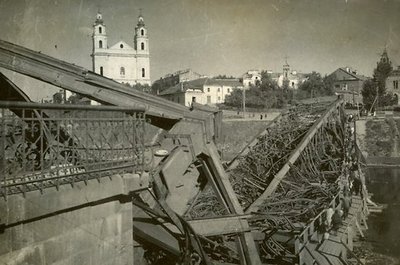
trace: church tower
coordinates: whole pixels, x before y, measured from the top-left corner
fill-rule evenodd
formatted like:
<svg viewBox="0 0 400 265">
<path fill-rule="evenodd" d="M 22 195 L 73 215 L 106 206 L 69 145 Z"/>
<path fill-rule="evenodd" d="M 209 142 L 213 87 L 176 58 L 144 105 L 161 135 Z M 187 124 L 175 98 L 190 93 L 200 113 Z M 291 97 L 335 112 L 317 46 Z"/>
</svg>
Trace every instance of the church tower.
<svg viewBox="0 0 400 265">
<path fill-rule="evenodd" d="M 284 79 L 288 79 L 290 72 L 290 67 L 287 61 L 287 60 L 286 58 L 285 63 L 283 66 L 283 75 Z"/>
<path fill-rule="evenodd" d="M 98 11 L 93 28 L 93 33 L 92 37 L 93 41 L 93 48 L 92 59 L 93 71 L 98 74 L 103 75 L 116 81 L 131 86 L 138 84 L 146 85 L 151 85 L 150 76 L 150 68 L 149 43 L 147 31 L 142 15 L 139 15 L 133 38 L 128 42 L 121 40 L 117 41 L 115 44 L 108 46 L 105 23 L 104 25 L 102 14 Z"/>
<path fill-rule="evenodd" d="M 382 54 L 380 59 L 380 63 L 386 63 L 391 64 L 390 60 L 388 56 L 386 48 L 384 48 L 384 50 Z"/>
<path fill-rule="evenodd" d="M 93 71 L 98 73 L 103 76 L 103 68 L 96 69 L 96 65 L 95 54 L 98 53 L 105 52 L 108 47 L 106 31 L 106 28 L 103 20 L 102 15 L 99 11 L 96 16 L 96 19 L 94 24 L 93 25 L 93 33 L 92 38 L 93 42 L 93 46 L 92 61 Z"/>
<path fill-rule="evenodd" d="M 137 77 L 138 83 L 145 84 L 150 84 L 150 63 L 149 42 L 147 30 L 144 21 L 143 17 L 140 13 L 137 24 L 135 28 L 134 43 L 134 48 L 137 54 Z"/>
</svg>

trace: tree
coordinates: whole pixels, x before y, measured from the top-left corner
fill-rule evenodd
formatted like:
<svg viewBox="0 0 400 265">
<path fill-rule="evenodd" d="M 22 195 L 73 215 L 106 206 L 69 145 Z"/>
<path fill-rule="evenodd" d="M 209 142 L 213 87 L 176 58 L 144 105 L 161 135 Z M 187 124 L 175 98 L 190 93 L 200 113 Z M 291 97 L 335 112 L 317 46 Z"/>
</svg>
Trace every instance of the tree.
<svg viewBox="0 0 400 265">
<path fill-rule="evenodd" d="M 276 81 L 272 79 L 271 75 L 266 71 L 262 71 L 261 74 L 261 82 L 259 85 L 260 89 L 264 91 L 274 90 L 279 89 L 278 85 Z"/>
<path fill-rule="evenodd" d="M 218 75 L 213 78 L 217 79 L 236 79 L 236 78 L 232 76 L 228 76 L 224 74 L 225 75 Z"/>
<path fill-rule="evenodd" d="M 270 74 L 265 71 L 261 72 L 261 82 L 253 86 L 246 90 L 246 106 L 254 108 L 280 108 L 291 102 L 293 95 L 292 91 L 289 89 L 282 89 L 278 87 L 277 82 L 272 79 Z M 241 108 L 243 99 L 243 91 L 238 89 L 233 91 L 232 93 L 225 98 L 225 104 L 234 107 Z"/>
<path fill-rule="evenodd" d="M 231 95 L 227 95 L 225 99 L 225 104 L 229 106 L 236 107 L 241 107 L 243 99 L 243 91 L 240 89 L 235 89 L 229 94 Z"/>
<path fill-rule="evenodd" d="M 309 98 L 316 97 L 333 95 L 334 94 L 333 89 L 333 77 L 328 76 L 322 77 L 321 74 L 314 71 L 315 72 L 313 72 L 307 76 L 307 80 L 299 84 L 299 92 L 298 94 L 299 98 Z"/>
<path fill-rule="evenodd" d="M 131 85 L 128 83 L 122 83 L 128 87 L 132 88 L 139 91 L 147 93 L 151 93 L 152 88 L 147 84 L 143 84 L 137 83 L 135 85 Z"/>
<path fill-rule="evenodd" d="M 367 110 L 377 107 L 382 107 L 392 105 L 397 101 L 394 95 L 390 93 L 387 93 L 385 83 L 387 78 L 390 74 L 393 69 L 390 61 L 385 50 L 382 55 L 380 61 L 377 63 L 377 67 L 374 69 L 373 78 L 369 80 L 366 80 L 363 84 L 362 94 L 363 98 L 363 102 Z"/>
<path fill-rule="evenodd" d="M 366 110 L 370 110 L 372 106 L 375 102 L 377 93 L 377 85 L 375 81 L 371 79 L 367 79 L 369 80 L 364 81 L 363 86 L 361 93 L 363 98 L 363 103 L 366 109 Z"/>
</svg>

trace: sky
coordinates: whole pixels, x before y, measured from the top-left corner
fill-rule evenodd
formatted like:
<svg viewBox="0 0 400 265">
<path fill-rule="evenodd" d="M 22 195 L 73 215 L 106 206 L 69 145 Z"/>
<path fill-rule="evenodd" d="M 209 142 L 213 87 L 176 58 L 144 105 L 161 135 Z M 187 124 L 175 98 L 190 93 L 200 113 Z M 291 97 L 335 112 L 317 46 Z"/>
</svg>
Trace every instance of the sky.
<svg viewBox="0 0 400 265">
<path fill-rule="evenodd" d="M 292 69 L 302 72 L 316 71 L 325 74 L 329 74 L 339 67 L 350 66 L 365 75 L 370 76 L 385 46 L 395 66 L 400 60 L 400 0 L 156 0 L 0 0 L 0 39 L 5 40 L 84 67 L 91 70 L 92 28 L 98 10 L 100 10 L 107 28 L 109 47 L 122 39 L 133 47 L 133 32 L 141 9 L 148 30 L 150 50 L 150 74 L 153 81 L 169 73 L 188 68 L 198 73 L 210 76 L 224 74 L 239 77 L 250 69 L 265 69 L 281 72 L 286 57 Z M 23 88 L 27 86 L 27 93 L 37 99 L 48 90 L 43 88 L 43 93 L 31 93 L 32 88 L 42 84 L 24 80 L 18 75 L 12 73 L 10 78 Z M 10 72 L 1 70 L 8 76 Z"/>
</svg>

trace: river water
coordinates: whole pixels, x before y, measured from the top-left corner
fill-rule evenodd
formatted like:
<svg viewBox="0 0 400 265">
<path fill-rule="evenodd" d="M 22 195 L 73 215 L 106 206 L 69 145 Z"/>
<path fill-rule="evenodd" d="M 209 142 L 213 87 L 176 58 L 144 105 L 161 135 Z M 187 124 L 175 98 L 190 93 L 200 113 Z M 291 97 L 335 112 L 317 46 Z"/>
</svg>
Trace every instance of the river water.
<svg viewBox="0 0 400 265">
<path fill-rule="evenodd" d="M 368 191 L 373 194 L 372 199 L 375 202 L 381 204 L 386 204 L 387 208 L 381 213 L 373 213 L 369 215 L 368 220 L 369 229 L 367 231 L 367 239 L 372 242 L 373 247 L 376 252 L 391 256 L 400 259 L 400 168 L 369 168 L 367 171 L 367 177 L 366 179 Z"/>
</svg>

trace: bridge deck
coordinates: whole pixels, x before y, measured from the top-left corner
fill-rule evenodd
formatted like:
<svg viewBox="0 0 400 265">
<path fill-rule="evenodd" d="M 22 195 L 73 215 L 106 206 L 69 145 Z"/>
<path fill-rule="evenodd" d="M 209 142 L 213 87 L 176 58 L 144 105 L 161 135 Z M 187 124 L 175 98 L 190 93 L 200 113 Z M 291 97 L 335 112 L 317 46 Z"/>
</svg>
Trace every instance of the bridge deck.
<svg viewBox="0 0 400 265">
<path fill-rule="evenodd" d="M 347 242 L 349 238 L 349 227 L 355 226 L 356 219 L 360 212 L 363 212 L 363 202 L 360 196 L 352 196 L 352 202 L 351 207 L 349 211 L 348 217 L 344 220 L 342 225 L 338 231 L 337 235 L 335 235 L 331 232 L 328 239 L 323 241 L 321 244 L 317 243 L 314 241 L 309 241 L 306 245 L 307 249 L 310 251 L 312 256 L 319 265 L 337 265 L 346 264 L 338 257 L 344 257 L 347 252 L 346 248 L 342 242 Z"/>
</svg>

